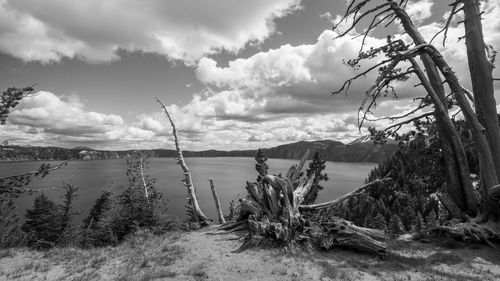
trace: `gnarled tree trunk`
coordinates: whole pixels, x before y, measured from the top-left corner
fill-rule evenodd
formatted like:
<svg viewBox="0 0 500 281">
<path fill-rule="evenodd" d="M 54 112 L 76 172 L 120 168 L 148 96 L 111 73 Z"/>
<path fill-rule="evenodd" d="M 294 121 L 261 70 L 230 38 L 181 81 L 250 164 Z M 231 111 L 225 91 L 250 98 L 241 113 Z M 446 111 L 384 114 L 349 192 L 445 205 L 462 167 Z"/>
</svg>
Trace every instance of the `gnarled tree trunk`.
<svg viewBox="0 0 500 281">
<path fill-rule="evenodd" d="M 491 48 L 485 44 L 482 30 L 481 17 L 478 0 L 463 0 L 464 21 L 465 31 L 465 38 L 470 75 L 473 89 L 475 108 L 479 120 L 485 129 L 484 133 L 490 147 L 490 151 L 495 168 L 497 179 L 500 179 L 500 129 L 498 121 L 492 73 L 494 66 L 493 62 L 488 59 L 487 54 L 487 50 Z M 486 215 L 498 218 L 500 215 L 498 211 L 498 202 L 487 196 L 489 189 L 493 187 L 496 183 L 492 185 L 483 185 L 483 191 L 486 197 Z M 496 213 L 491 211 L 496 209 Z"/>
<path fill-rule="evenodd" d="M 448 175 L 447 191 L 452 197 L 455 203 L 461 210 L 473 215 L 478 212 L 478 206 L 476 198 L 474 194 L 469 168 L 464 148 L 459 136 L 448 114 L 447 107 L 442 80 L 439 74 L 439 70 L 430 55 L 424 52 L 420 57 L 424 65 L 427 75 L 427 80 L 422 72 L 417 73 L 421 82 L 423 78 L 428 81 L 426 90 L 435 105 L 435 116 L 439 135 L 443 141 L 443 155 Z M 408 14 L 396 3 L 392 2 L 391 7 L 403 26 L 405 30 L 415 43 L 417 45 L 428 44 L 412 22 Z"/>
</svg>

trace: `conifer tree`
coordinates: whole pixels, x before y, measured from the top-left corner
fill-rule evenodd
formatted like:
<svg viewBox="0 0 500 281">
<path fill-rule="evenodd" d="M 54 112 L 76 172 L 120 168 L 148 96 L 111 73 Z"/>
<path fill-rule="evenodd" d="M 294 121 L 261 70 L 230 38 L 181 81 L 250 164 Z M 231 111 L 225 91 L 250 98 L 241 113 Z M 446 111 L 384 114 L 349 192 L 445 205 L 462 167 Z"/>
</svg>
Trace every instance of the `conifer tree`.
<svg viewBox="0 0 500 281">
<path fill-rule="evenodd" d="M 424 229 L 425 225 L 423 218 L 420 212 L 418 210 L 416 217 L 415 231 L 420 232 Z"/>
<path fill-rule="evenodd" d="M 371 215 L 367 215 L 365 218 L 365 219 L 362 226 L 368 228 L 372 228 L 373 226 L 373 220 Z"/>
<path fill-rule="evenodd" d="M 166 202 L 161 193 L 157 191 L 154 187 L 155 180 L 150 178 L 147 173 L 147 163 L 142 156 L 135 162 L 128 162 L 129 166 L 127 173 L 129 181 L 129 186 L 118 196 L 116 204 L 116 214 L 113 219 L 113 230 L 119 241 L 127 235 L 134 232 L 140 228 L 146 228 L 154 230 L 158 230 L 163 227 L 169 225 L 171 221 L 161 221 L 161 219 L 166 219 Z"/>
<path fill-rule="evenodd" d="M 56 242 L 62 233 L 60 221 L 60 215 L 57 209 L 57 207 L 53 200 L 49 199 L 44 193 L 42 193 L 35 198 L 33 209 L 27 211 L 26 216 L 26 220 L 21 229 L 28 234 L 27 242 L 28 246 L 39 248 L 48 248 L 54 246 Z"/>
<path fill-rule="evenodd" d="M 81 238 L 79 243 L 83 248 L 94 247 L 100 247 L 115 244 L 117 241 L 116 235 L 113 233 L 111 216 L 112 202 L 112 191 L 103 191 L 101 195 L 97 198 L 88 215 L 83 221 Z"/>
<path fill-rule="evenodd" d="M 391 217 L 391 218 L 387 227 L 389 233 L 393 234 L 394 235 L 398 235 L 404 232 L 404 228 L 400 218 L 397 214 L 393 214 Z"/>
<path fill-rule="evenodd" d="M 104 218 L 111 209 L 112 205 L 111 197 L 112 193 L 111 191 L 103 190 L 100 196 L 96 200 L 89 212 L 89 214 L 83 221 L 83 228 L 91 228 L 95 224 L 99 222 L 103 218 Z"/>
<path fill-rule="evenodd" d="M 257 163 L 255 164 L 255 168 L 258 173 L 257 182 L 261 182 L 265 175 L 266 176 L 267 175 L 269 167 L 267 163 L 268 159 L 263 151 L 259 148 L 255 156 L 255 159 Z"/>
<path fill-rule="evenodd" d="M 411 207 L 412 206 L 406 206 L 404 209 L 402 215 L 401 213 L 401 217 L 404 227 L 404 228 L 406 231 L 410 231 L 415 224 L 416 222 L 416 217 L 415 213 Z"/>
<path fill-rule="evenodd" d="M 386 221 L 384 216 L 380 213 L 379 213 L 374 217 L 373 222 L 373 226 L 375 229 L 384 230 L 386 229 Z"/>
<path fill-rule="evenodd" d="M 426 215 L 425 222 L 426 222 L 425 227 L 428 229 L 432 228 L 438 225 L 437 217 L 435 211 L 432 209 L 427 216 Z"/>
<path fill-rule="evenodd" d="M 319 184 L 322 181 L 328 181 L 328 177 L 326 173 L 322 173 L 326 167 L 326 161 L 319 152 L 316 152 L 313 157 L 312 161 L 310 162 L 309 167 L 306 171 L 306 177 L 314 176 L 312 187 L 311 185 L 311 191 L 307 195 L 302 204 L 313 204 L 317 200 L 318 192 L 324 188 L 323 186 Z"/>
<path fill-rule="evenodd" d="M 12 198 L 5 198 L 0 200 L 0 249 L 11 247 L 16 245 L 22 238 L 22 232 L 20 231 L 18 222 L 19 220 L 17 216 L 16 207 Z"/>
<path fill-rule="evenodd" d="M 74 216 L 78 215 L 78 211 L 74 208 L 73 203 L 77 196 L 78 187 L 68 184 L 63 188 L 67 189 L 62 197 L 63 199 L 63 203 L 58 205 L 59 209 L 59 216 L 60 222 L 61 234 L 57 241 L 57 245 L 69 245 L 75 242 L 76 237 L 79 235 L 79 231 L 73 220 Z"/>
<path fill-rule="evenodd" d="M 66 230 L 70 223 L 71 219 L 72 216 L 76 214 L 76 212 L 73 208 L 73 203 L 75 199 L 77 196 L 78 187 L 75 186 L 68 183 L 65 187 L 66 191 L 64 195 L 63 196 L 63 204 L 59 205 L 59 207 L 61 214 L 61 227 L 63 231 L 67 231 Z"/>
</svg>

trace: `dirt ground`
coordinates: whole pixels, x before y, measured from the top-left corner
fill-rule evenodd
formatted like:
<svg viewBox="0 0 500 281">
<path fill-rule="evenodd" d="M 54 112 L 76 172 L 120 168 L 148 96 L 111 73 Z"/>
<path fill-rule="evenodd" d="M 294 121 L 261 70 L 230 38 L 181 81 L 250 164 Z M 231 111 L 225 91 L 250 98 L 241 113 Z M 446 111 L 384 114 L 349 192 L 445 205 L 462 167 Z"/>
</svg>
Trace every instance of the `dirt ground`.
<svg viewBox="0 0 500 281">
<path fill-rule="evenodd" d="M 327 252 L 313 249 L 249 249 L 240 253 L 235 252 L 241 244 L 241 234 L 208 235 L 211 229 L 186 233 L 171 233 L 162 237 L 154 236 L 147 232 L 142 232 L 129 238 L 121 246 L 86 250 L 69 247 L 40 252 L 22 249 L 0 251 L 0 280 L 193 280 L 330 280 L 500 280 L 500 251 L 481 245 L 466 245 L 452 241 L 445 241 L 430 243 L 390 241 L 390 255 L 380 257 L 339 249 L 334 249 Z"/>
</svg>

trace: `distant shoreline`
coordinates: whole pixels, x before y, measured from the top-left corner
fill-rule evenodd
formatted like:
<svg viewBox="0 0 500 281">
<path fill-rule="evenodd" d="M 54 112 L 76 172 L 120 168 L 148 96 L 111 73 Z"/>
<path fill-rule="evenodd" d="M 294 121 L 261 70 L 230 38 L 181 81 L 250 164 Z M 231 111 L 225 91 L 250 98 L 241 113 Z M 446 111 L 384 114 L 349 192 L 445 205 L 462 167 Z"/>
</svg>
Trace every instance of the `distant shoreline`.
<svg viewBox="0 0 500 281">
<path fill-rule="evenodd" d="M 377 145 L 368 140 L 356 141 L 346 144 L 338 141 L 328 140 L 322 140 L 318 141 L 301 141 L 269 148 L 265 148 L 261 149 L 268 158 L 277 159 L 300 159 L 306 150 L 310 150 L 310 158 L 317 152 L 321 154 L 327 161 L 338 162 L 355 162 L 378 163 L 384 161 L 387 157 L 391 157 L 398 147 L 396 143 L 388 143 L 384 145 Z M 71 149 L 52 147 L 28 147 L 11 145 L 9 146 L 0 146 L 0 162 L 29 161 L 60 161 L 83 160 L 118 159 L 123 159 L 132 158 L 135 153 L 140 152 L 151 158 L 173 158 L 177 157 L 177 151 L 169 149 L 133 150 L 114 151 L 96 150 L 86 147 L 78 147 Z M 214 150 L 194 151 L 184 150 L 183 154 L 185 158 L 202 157 L 254 157 L 258 149 L 253 150 L 238 150 L 226 151 Z"/>
</svg>

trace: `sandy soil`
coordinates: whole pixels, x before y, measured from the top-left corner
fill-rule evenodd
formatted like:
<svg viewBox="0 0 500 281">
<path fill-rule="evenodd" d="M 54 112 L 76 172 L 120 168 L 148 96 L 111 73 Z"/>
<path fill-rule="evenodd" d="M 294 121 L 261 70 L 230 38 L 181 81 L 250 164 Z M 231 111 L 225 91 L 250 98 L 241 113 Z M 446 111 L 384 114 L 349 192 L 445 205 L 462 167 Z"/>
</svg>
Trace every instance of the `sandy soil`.
<svg viewBox="0 0 500 281">
<path fill-rule="evenodd" d="M 0 251 L 0 280 L 257 280 L 261 281 L 274 280 L 476 280 L 500 280 L 500 251 L 479 245 L 464 245 L 450 241 L 428 244 L 413 242 L 391 241 L 391 254 L 383 258 L 339 249 L 327 252 L 310 249 L 306 251 L 275 249 L 250 249 L 240 253 L 234 251 L 239 248 L 241 236 L 235 234 L 209 235 L 210 229 L 188 233 L 175 233 L 160 237 L 144 232 L 130 238 L 118 247 L 86 250 L 74 248 L 55 249 L 44 252 L 36 252 L 26 249 Z"/>
</svg>

